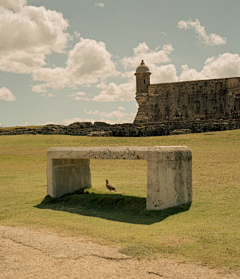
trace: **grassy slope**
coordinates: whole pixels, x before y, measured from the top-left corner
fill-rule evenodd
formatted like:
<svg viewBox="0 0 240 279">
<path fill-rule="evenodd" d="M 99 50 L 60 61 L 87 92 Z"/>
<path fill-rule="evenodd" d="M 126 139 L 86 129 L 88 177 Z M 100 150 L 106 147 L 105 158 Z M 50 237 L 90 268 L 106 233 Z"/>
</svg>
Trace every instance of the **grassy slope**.
<svg viewBox="0 0 240 279">
<path fill-rule="evenodd" d="M 115 245 L 124 253 L 141 257 L 159 257 L 162 253 L 169 255 L 203 263 L 212 266 L 229 268 L 235 270 L 240 270 L 240 139 L 240 130 L 201 134 L 194 134 L 160 137 L 132 138 L 101 138 L 41 135 L 0 136 L 0 225 L 41 227 L 48 228 L 70 235 L 88 235 L 97 241 Z M 145 161 L 104 160 L 91 160 L 91 166 L 93 187 L 89 194 L 68 196 L 54 201 L 46 197 L 46 150 L 53 146 L 119 146 L 165 145 L 187 145 L 193 151 L 193 202 L 188 211 L 186 207 L 170 210 L 151 212 L 145 210 L 147 167 Z M 109 193 L 105 187 L 105 178 L 109 180 L 118 190 L 117 194 Z"/>
<path fill-rule="evenodd" d="M 20 129 L 31 129 L 35 128 L 35 129 L 39 128 L 43 128 L 45 126 L 39 125 L 37 126 L 22 126 L 8 127 L 0 127 L 0 129 L 5 130 Z"/>
</svg>

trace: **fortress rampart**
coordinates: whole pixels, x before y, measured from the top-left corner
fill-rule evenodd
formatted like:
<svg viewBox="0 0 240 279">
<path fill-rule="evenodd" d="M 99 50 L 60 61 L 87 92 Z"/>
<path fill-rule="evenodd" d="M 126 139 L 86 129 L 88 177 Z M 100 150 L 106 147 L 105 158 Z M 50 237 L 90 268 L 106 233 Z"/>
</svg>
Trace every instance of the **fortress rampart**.
<svg viewBox="0 0 240 279">
<path fill-rule="evenodd" d="M 223 119 L 224 120 L 240 119 L 240 77 L 213 79 L 198 80 L 156 84 L 150 84 L 150 72 L 147 66 L 142 61 L 135 74 L 137 77 L 136 81 L 137 85 L 136 99 L 139 106 L 138 112 L 133 123 L 152 123 L 170 121 L 211 121 Z M 147 72 L 149 78 L 147 88 L 144 82 Z"/>
</svg>

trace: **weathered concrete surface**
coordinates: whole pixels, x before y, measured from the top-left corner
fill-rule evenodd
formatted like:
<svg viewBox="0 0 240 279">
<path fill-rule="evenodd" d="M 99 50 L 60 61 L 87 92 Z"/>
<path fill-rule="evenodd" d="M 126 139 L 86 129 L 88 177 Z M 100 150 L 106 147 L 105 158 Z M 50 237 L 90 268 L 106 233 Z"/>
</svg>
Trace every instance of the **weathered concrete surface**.
<svg viewBox="0 0 240 279">
<path fill-rule="evenodd" d="M 148 161 L 147 188 L 147 210 L 160 210 L 192 202 L 192 155 L 190 150 L 186 147 L 163 147 L 162 152 L 153 152 L 152 156 L 149 156 Z"/>
<path fill-rule="evenodd" d="M 50 159 L 50 161 L 48 157 L 47 170 L 47 192 L 49 196 L 55 197 L 59 197 L 63 195 L 68 193 L 72 193 L 78 190 L 91 187 L 90 159 L 73 159 L 71 158 L 67 159 L 63 158 L 57 159 Z"/>
<path fill-rule="evenodd" d="M 71 193 L 79 189 L 91 187 L 91 176 L 89 164 L 91 159 L 115 159 L 138 160 L 147 160 L 148 167 L 147 176 L 147 210 L 159 210 L 192 202 L 192 154 L 190 149 L 185 146 L 172 146 L 167 147 L 161 146 L 155 146 L 153 147 L 64 147 L 50 148 L 47 152 L 47 190 L 49 195 L 55 198 L 67 193 Z"/>
</svg>

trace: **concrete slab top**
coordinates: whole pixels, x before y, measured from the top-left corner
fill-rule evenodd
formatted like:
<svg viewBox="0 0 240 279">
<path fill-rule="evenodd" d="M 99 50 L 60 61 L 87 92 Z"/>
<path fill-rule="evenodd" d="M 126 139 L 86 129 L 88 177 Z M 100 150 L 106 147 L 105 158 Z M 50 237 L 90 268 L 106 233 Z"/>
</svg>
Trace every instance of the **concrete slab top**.
<svg viewBox="0 0 240 279">
<path fill-rule="evenodd" d="M 191 150 L 186 146 L 121 146 L 119 147 L 54 147 L 50 148 L 47 152 L 47 157 L 50 159 L 62 159 L 66 158 L 71 159 L 116 159 L 139 160 L 147 160 L 154 155 L 158 154 L 158 156 L 163 153 L 172 153 L 176 154 L 181 153 L 185 157 L 192 156 Z"/>
</svg>

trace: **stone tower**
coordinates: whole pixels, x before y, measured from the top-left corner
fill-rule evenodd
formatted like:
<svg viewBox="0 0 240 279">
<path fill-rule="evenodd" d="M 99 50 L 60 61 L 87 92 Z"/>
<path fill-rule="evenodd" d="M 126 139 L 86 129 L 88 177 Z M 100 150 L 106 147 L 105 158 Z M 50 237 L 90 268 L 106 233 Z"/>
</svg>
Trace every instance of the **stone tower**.
<svg viewBox="0 0 240 279">
<path fill-rule="evenodd" d="M 145 117 L 147 121 L 148 117 L 146 114 L 146 109 L 144 105 L 144 103 L 148 103 L 148 87 L 150 84 L 150 77 L 151 73 L 149 69 L 145 63 L 144 64 L 144 60 L 142 60 L 140 64 L 137 68 L 135 73 L 134 74 L 136 77 L 136 100 L 138 104 L 139 107 L 138 112 L 135 119 L 138 118 L 139 120 L 139 118 L 144 122 L 145 119 L 141 119 Z"/>
</svg>

